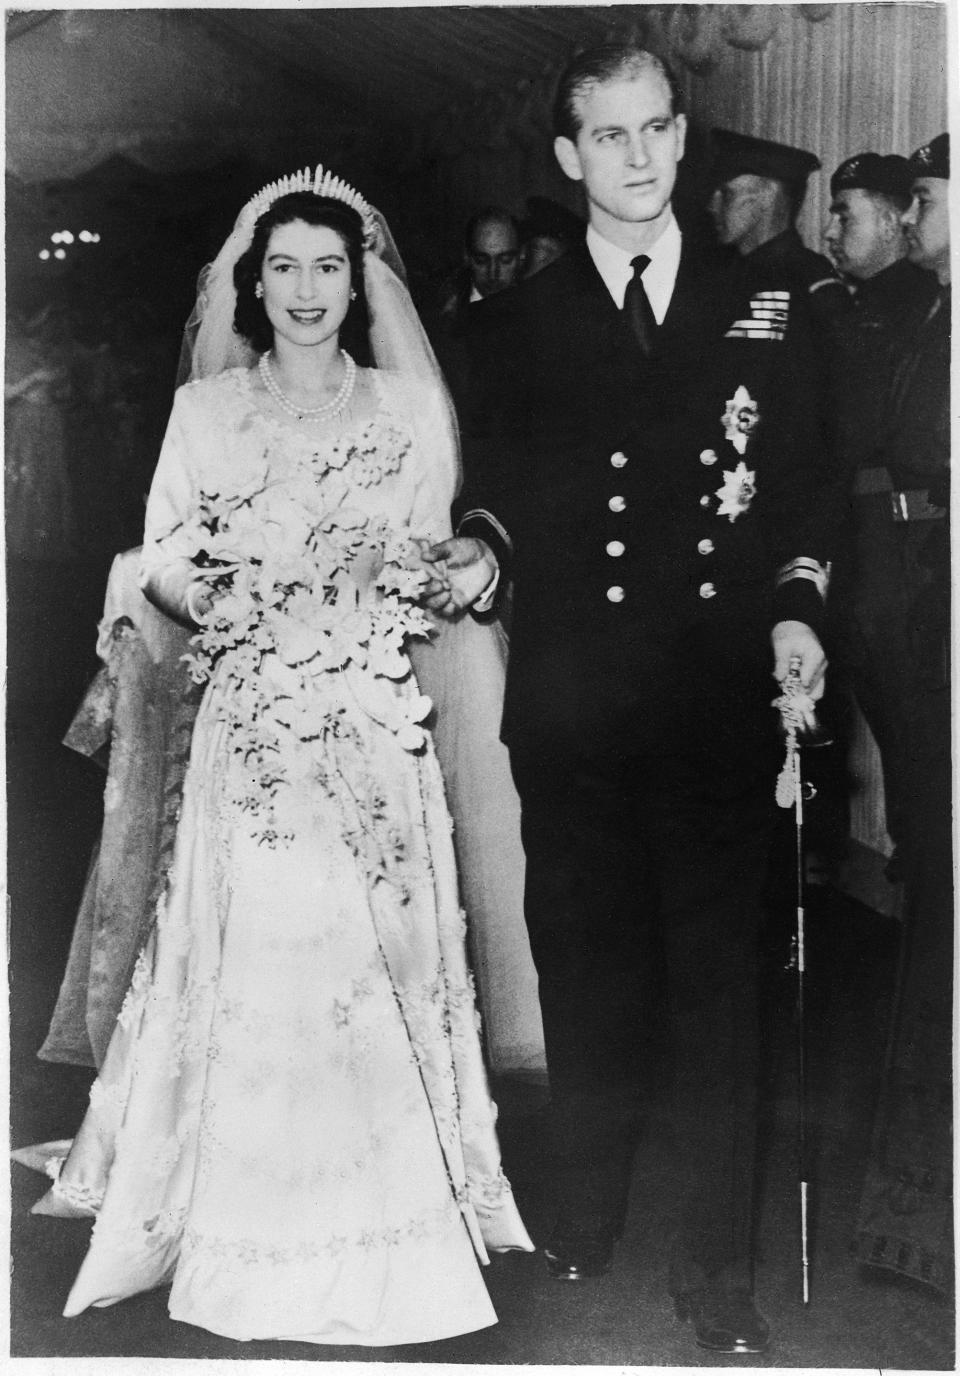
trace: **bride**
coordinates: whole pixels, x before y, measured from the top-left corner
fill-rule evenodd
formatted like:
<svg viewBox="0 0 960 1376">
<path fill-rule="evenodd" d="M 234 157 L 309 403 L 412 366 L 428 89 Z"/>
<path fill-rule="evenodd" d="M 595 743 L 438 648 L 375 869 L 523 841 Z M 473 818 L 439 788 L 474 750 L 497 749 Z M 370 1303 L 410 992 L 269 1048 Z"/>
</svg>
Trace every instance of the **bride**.
<svg viewBox="0 0 960 1376">
<path fill-rule="evenodd" d="M 269 185 L 245 206 L 201 293 L 191 383 L 178 390 L 149 500 L 142 563 L 143 590 L 164 611 L 198 627 L 190 671 L 207 686 L 195 729 L 172 869 L 151 936 L 141 954 L 85 1118 L 43 1211 L 97 1216 L 89 1250 L 67 1301 L 66 1316 L 171 1282 L 170 1316 L 232 1338 L 386 1345 L 442 1339 L 496 1322 L 479 1267 L 490 1249 L 532 1249 L 501 1168 L 481 1054 L 444 786 L 426 721 L 432 705 L 412 676 L 406 644 L 431 630 L 421 604 L 443 576 L 420 552 L 449 533 L 448 510 L 458 475 L 454 420 L 406 290 L 383 256 L 393 251 L 383 222 L 355 191 L 319 168 Z M 369 344 L 373 367 L 359 366 L 343 343 Z"/>
</svg>

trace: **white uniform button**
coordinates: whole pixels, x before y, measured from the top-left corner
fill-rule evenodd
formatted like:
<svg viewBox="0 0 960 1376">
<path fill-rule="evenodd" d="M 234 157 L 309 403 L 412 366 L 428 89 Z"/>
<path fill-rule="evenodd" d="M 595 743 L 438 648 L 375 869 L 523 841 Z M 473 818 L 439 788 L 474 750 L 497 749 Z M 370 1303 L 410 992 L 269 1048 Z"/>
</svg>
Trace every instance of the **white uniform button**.
<svg viewBox="0 0 960 1376">
<path fill-rule="evenodd" d="M 711 466 L 718 462 L 718 457 L 715 451 L 711 449 L 706 449 L 700 452 L 699 458 L 701 463 L 707 466 Z"/>
<path fill-rule="evenodd" d="M 626 499 L 621 495 L 614 495 L 609 499 L 608 506 L 611 511 L 617 513 L 623 512 L 626 508 Z"/>
<path fill-rule="evenodd" d="M 711 503 L 711 498 L 708 494 L 704 494 L 700 499 L 700 506 L 704 508 L 709 507 Z"/>
<path fill-rule="evenodd" d="M 612 540 L 606 544 L 606 551 L 608 555 L 615 558 L 623 555 L 625 551 L 625 546 L 623 542 L 616 540 Z"/>
<path fill-rule="evenodd" d="M 714 597 L 717 591 L 715 585 L 711 582 L 705 582 L 699 586 L 699 596 L 704 599 L 708 599 Z"/>
<path fill-rule="evenodd" d="M 708 537 L 699 541 L 697 546 L 698 552 L 702 555 L 707 555 L 714 552 L 714 543 Z"/>
<path fill-rule="evenodd" d="M 615 585 L 608 588 L 606 592 L 606 596 L 609 601 L 613 603 L 619 603 L 623 601 L 625 596 L 625 591 L 623 586 Z"/>
<path fill-rule="evenodd" d="M 622 468 L 628 463 L 628 456 L 620 450 L 611 455 L 610 460 L 611 465 L 618 469 Z"/>
</svg>

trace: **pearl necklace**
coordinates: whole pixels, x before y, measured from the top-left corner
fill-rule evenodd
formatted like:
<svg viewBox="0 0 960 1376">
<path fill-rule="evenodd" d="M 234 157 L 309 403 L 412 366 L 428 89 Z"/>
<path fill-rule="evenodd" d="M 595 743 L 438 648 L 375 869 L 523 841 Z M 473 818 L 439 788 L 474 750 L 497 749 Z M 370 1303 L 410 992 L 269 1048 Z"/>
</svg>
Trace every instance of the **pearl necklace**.
<svg viewBox="0 0 960 1376">
<path fill-rule="evenodd" d="M 297 420 L 305 420 L 316 423 L 336 415 L 345 408 L 352 396 L 356 381 L 357 368 L 355 362 L 345 349 L 341 349 L 340 354 L 345 366 L 343 381 L 337 393 L 331 401 L 321 406 L 312 408 L 297 406 L 284 393 L 274 377 L 269 363 L 270 351 L 260 356 L 258 370 L 266 391 L 280 408 Z"/>
</svg>

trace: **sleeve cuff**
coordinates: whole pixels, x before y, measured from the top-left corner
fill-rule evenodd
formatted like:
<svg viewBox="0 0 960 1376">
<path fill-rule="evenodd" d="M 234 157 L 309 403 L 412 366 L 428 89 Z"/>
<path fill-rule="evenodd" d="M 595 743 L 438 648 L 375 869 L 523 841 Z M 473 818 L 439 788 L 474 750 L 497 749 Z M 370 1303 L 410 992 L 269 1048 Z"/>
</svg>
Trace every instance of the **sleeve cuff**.
<svg viewBox="0 0 960 1376">
<path fill-rule="evenodd" d="M 774 606 L 774 618 L 776 622 L 784 620 L 797 620 L 803 622 L 819 633 L 825 618 L 825 602 L 830 573 L 830 566 L 821 564 L 812 558 L 803 557 L 792 560 L 778 570 L 775 581 Z"/>
<path fill-rule="evenodd" d="M 493 609 L 500 582 L 500 571 L 498 567 L 486 589 L 476 600 L 472 609 L 475 614 L 482 615 L 489 612 Z"/>
<path fill-rule="evenodd" d="M 490 548 L 498 564 L 500 582 L 504 583 L 508 581 L 512 561 L 513 545 L 508 532 L 492 513 L 480 508 L 474 508 L 465 513 L 458 524 L 456 532 L 458 536 L 468 536 L 484 540 Z"/>
<path fill-rule="evenodd" d="M 825 600 L 830 576 L 830 564 L 820 564 L 817 560 L 807 557 L 799 557 L 782 566 L 777 572 L 775 584 L 778 589 L 795 580 L 805 580 L 811 582 L 816 588 L 822 600 Z"/>
</svg>

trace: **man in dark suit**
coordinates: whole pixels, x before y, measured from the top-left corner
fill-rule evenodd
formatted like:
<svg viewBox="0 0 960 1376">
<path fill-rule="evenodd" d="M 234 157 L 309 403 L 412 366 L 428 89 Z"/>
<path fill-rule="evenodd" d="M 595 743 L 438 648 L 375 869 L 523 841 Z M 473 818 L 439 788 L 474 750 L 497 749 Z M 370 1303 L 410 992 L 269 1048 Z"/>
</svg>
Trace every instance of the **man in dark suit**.
<svg viewBox="0 0 960 1376">
<path fill-rule="evenodd" d="M 441 287 L 436 305 L 424 313 L 424 323 L 441 367 L 452 388 L 461 394 L 470 386 L 472 373 L 469 343 L 473 319 L 479 306 L 488 299 L 510 289 L 522 279 L 526 262 L 526 251 L 521 223 L 506 210 L 495 206 L 488 206 L 473 213 L 465 228 L 463 264 Z"/>
<path fill-rule="evenodd" d="M 681 1317 L 692 1316 L 698 1343 L 718 1352 L 762 1352 L 769 1330 L 753 1303 L 750 1252 L 757 1046 L 755 942 L 779 751 L 771 700 L 793 659 L 811 696 L 821 689 L 824 658 L 815 630 L 822 613 L 825 550 L 818 532 L 815 468 L 820 431 L 812 352 L 785 290 L 738 299 L 722 268 L 687 250 L 669 200 L 686 131 L 672 78 L 658 57 L 631 47 L 609 46 L 575 58 L 558 90 L 556 154 L 565 173 L 585 186 L 590 219 L 585 242 L 483 311 L 477 325 L 496 344 L 462 411 L 466 479 L 458 537 L 435 548 L 434 607 L 492 607 L 509 581 L 515 599 L 503 729 L 520 795 L 527 866 L 526 914 L 540 982 L 560 1190 L 560 1215 L 546 1249 L 547 1268 L 557 1279 L 576 1280 L 607 1271 L 623 1220 L 632 1157 L 656 1045 L 667 1039 L 673 1060 L 680 1212 L 669 1280 Z"/>
<path fill-rule="evenodd" d="M 522 225 L 508 211 L 492 205 L 474 212 L 464 230 L 463 266 L 442 286 L 437 312 L 441 323 L 452 325 L 473 305 L 512 286 L 521 279 L 525 265 Z"/>
</svg>

